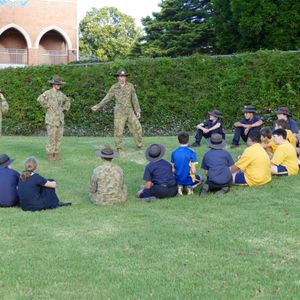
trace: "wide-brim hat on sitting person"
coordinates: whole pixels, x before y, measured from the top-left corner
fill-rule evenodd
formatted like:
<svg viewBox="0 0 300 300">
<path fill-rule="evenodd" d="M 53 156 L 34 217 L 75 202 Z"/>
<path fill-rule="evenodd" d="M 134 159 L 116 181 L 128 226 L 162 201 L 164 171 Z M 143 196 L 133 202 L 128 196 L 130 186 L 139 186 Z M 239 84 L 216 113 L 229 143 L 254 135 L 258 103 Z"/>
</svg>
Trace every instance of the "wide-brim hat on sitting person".
<svg viewBox="0 0 300 300">
<path fill-rule="evenodd" d="M 288 108 L 286 107 L 280 107 L 276 112 L 276 114 L 283 114 L 288 116 L 292 116 L 291 115 Z"/>
<path fill-rule="evenodd" d="M 217 149 L 222 149 L 226 146 L 226 142 L 223 138 L 221 134 L 215 133 L 211 135 L 211 137 L 206 140 L 207 143 L 210 148 Z"/>
<path fill-rule="evenodd" d="M 58 75 L 54 75 L 51 80 L 47 81 L 51 84 L 54 85 L 61 85 L 65 84 Z"/>
<path fill-rule="evenodd" d="M 152 144 L 146 149 L 145 154 L 145 156 L 148 161 L 152 162 L 156 162 L 160 160 L 161 160 L 165 153 L 165 151 L 166 151 L 164 146 L 160 144 Z"/>
<path fill-rule="evenodd" d="M 129 75 L 124 69 L 120 69 L 115 75 L 116 76 L 128 76 Z"/>
<path fill-rule="evenodd" d="M 8 155 L 4 154 L 0 154 L 0 168 L 4 168 L 10 165 L 14 160 L 15 159 L 10 159 Z"/>
<path fill-rule="evenodd" d="M 256 110 L 254 106 L 250 105 L 246 105 L 242 111 L 242 112 L 247 113 L 256 113 Z"/>
<path fill-rule="evenodd" d="M 96 155 L 102 158 L 115 158 L 117 155 L 116 151 L 114 151 L 110 146 L 106 146 L 100 150 L 96 151 Z"/>
<path fill-rule="evenodd" d="M 221 112 L 222 111 L 220 111 L 216 109 L 213 110 L 207 113 L 210 115 L 214 116 L 218 118 L 223 118 L 223 116 Z"/>
</svg>

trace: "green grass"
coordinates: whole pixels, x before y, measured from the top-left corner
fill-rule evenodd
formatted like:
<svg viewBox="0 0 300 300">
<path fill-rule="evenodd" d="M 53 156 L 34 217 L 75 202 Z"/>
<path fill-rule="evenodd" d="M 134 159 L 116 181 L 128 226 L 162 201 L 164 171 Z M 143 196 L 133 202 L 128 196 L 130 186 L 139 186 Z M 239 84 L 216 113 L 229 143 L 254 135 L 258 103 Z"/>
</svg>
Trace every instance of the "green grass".
<svg viewBox="0 0 300 300">
<path fill-rule="evenodd" d="M 73 206 L 35 213 L 24 212 L 17 208 L 0 209 L 0 226 L 0 299 L 300 299 L 300 217 L 299 200 L 300 188 L 298 176 L 287 178 L 274 178 L 271 184 L 261 187 L 233 187 L 230 193 L 222 197 L 211 195 L 201 198 L 196 195 L 157 201 L 152 203 L 140 203 L 134 196 L 142 181 L 143 170 L 146 163 L 143 153 L 134 150 L 132 138 L 125 138 L 127 156 L 114 161 L 124 169 L 130 197 L 126 204 L 108 207 L 98 207 L 90 204 L 88 197 L 88 184 L 91 171 L 101 162 L 95 155 L 95 150 L 107 143 L 113 144 L 113 138 L 64 137 L 60 162 L 47 162 L 44 150 L 46 137 L 0 137 L 0 153 L 4 152 L 17 159 L 12 166 L 21 172 L 24 159 L 34 154 L 40 161 L 40 174 L 46 177 L 55 178 L 58 183 L 57 191 L 62 201 L 73 201 Z M 166 159 L 170 158 L 171 150 L 178 146 L 176 137 L 145 137 L 146 145 L 155 142 L 164 144 L 167 149 Z M 196 148 L 200 161 L 207 148 L 203 140 L 201 148 Z M 231 151 L 235 159 L 242 152 L 241 148 Z"/>
</svg>

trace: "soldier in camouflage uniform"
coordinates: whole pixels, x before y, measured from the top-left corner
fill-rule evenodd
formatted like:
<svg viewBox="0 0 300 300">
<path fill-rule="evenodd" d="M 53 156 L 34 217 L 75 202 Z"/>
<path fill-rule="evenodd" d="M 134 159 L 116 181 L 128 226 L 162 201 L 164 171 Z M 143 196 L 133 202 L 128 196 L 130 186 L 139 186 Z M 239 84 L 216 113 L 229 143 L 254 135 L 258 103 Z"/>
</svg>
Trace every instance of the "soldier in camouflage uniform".
<svg viewBox="0 0 300 300">
<path fill-rule="evenodd" d="M 64 112 L 70 110 L 70 99 L 60 91 L 60 86 L 65 83 L 62 82 L 59 76 L 55 75 L 49 82 L 53 87 L 39 96 L 37 100 L 41 105 L 46 112 L 45 121 L 47 132 L 48 137 L 48 141 L 46 145 L 46 151 L 48 155 L 48 160 L 52 161 L 60 159 L 58 154 L 61 141 L 63 136 L 64 124 Z"/>
<path fill-rule="evenodd" d="M 122 203 L 127 201 L 128 194 L 126 185 L 124 183 L 124 177 L 122 169 L 112 163 L 112 159 L 116 156 L 116 154 L 111 147 L 107 146 L 102 149 L 96 152 L 96 155 L 102 158 L 103 163 L 101 165 L 94 169 L 93 173 L 90 179 L 90 185 L 89 189 L 91 202 L 97 205 L 111 205 L 117 203 Z"/>
<path fill-rule="evenodd" d="M 95 112 L 100 108 L 106 105 L 110 101 L 115 97 L 116 103 L 114 110 L 114 135 L 116 147 L 119 153 L 123 154 L 125 151 L 122 140 L 124 128 L 127 121 L 129 129 L 133 136 L 138 149 L 143 149 L 142 136 L 142 129 L 141 125 L 139 121 L 141 114 L 140 106 L 138 100 L 133 84 L 126 81 L 126 77 L 128 74 L 123 70 L 119 70 L 116 76 L 118 76 L 118 82 L 111 87 L 106 95 L 101 102 L 91 108 Z"/>
<path fill-rule="evenodd" d="M 2 134 L 2 114 L 4 114 L 8 112 L 9 107 L 8 103 L 5 98 L 1 90 L 0 91 L 0 137 Z"/>
</svg>

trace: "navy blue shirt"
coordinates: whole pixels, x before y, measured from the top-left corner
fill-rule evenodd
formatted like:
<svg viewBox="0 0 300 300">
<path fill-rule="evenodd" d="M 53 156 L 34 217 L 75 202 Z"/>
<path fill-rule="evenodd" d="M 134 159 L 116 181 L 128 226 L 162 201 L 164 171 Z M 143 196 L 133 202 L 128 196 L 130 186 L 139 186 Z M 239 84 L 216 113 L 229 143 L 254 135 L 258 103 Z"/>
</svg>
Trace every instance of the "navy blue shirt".
<svg viewBox="0 0 300 300">
<path fill-rule="evenodd" d="M 287 119 L 288 127 L 293 133 L 298 134 L 298 126 L 296 121 L 290 118 Z"/>
<path fill-rule="evenodd" d="M 172 167 L 170 163 L 163 159 L 160 160 L 156 162 L 150 162 L 146 167 L 144 173 L 143 179 L 146 181 L 150 181 L 155 185 L 160 185 L 165 184 L 169 186 L 176 185 L 176 181 L 172 171 Z"/>
<path fill-rule="evenodd" d="M 229 168 L 230 167 L 234 165 L 234 162 L 230 154 L 230 153 L 225 150 L 221 149 L 220 150 L 216 149 L 212 149 L 208 151 L 204 155 L 201 166 L 203 169 L 208 171 L 208 179 L 213 182 L 217 184 L 223 184 L 227 183 L 231 180 L 232 176 L 231 172 Z"/>
<path fill-rule="evenodd" d="M 244 124 L 251 125 L 261 120 L 262 119 L 258 116 L 256 115 L 255 114 L 251 120 L 249 119 L 250 120 L 243 118 L 245 119 L 240 120 L 240 123 Z M 260 127 L 260 126 L 258 126 L 257 128 L 259 131 Z"/>
<path fill-rule="evenodd" d="M 27 179 L 28 180 L 22 181 L 20 178 L 18 189 L 20 201 L 20 205 L 23 210 L 35 210 L 42 209 L 44 206 L 44 201 L 41 195 L 41 191 L 42 187 L 46 184 L 47 180 L 38 174 L 35 173 L 31 176 Z"/>
<path fill-rule="evenodd" d="M 7 207 L 16 205 L 19 202 L 17 188 L 20 174 L 16 171 L 12 169 L 8 168 L 0 168 L 0 207 Z"/>
<path fill-rule="evenodd" d="M 222 123 L 220 119 L 215 120 L 213 121 L 208 119 L 206 120 L 202 123 L 205 128 L 209 129 L 214 126 L 218 123 L 220 123 L 220 127 L 217 129 L 218 133 L 222 134 L 223 133 L 224 133 L 222 126 Z"/>
</svg>

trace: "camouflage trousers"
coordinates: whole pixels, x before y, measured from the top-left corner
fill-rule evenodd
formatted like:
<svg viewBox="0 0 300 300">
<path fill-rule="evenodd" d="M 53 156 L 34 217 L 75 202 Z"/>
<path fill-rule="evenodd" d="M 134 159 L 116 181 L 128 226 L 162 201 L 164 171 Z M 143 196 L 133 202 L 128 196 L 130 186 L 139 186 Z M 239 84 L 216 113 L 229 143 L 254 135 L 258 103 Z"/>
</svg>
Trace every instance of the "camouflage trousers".
<svg viewBox="0 0 300 300">
<path fill-rule="evenodd" d="M 61 142 L 63 135 L 64 126 L 56 126 L 46 125 L 48 140 L 46 146 L 46 150 L 47 154 L 58 154 Z"/>
<path fill-rule="evenodd" d="M 118 195 L 114 194 L 115 195 L 106 195 L 95 193 L 90 193 L 90 198 L 91 202 L 97 205 L 110 205 L 123 203 L 127 201 L 128 195 L 127 187 L 125 184 L 123 188 L 122 194 Z"/>
<path fill-rule="evenodd" d="M 136 146 L 139 148 L 143 147 L 142 138 L 142 128 L 138 118 L 136 116 L 133 111 L 131 111 L 127 113 L 123 111 L 115 111 L 114 114 L 114 136 L 116 148 L 119 150 L 124 150 L 124 147 L 122 139 L 123 139 L 123 134 L 126 122 L 130 131 L 133 136 Z"/>
</svg>

